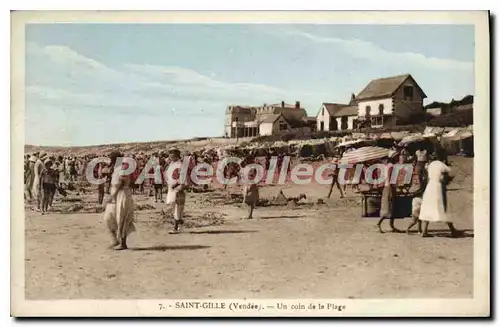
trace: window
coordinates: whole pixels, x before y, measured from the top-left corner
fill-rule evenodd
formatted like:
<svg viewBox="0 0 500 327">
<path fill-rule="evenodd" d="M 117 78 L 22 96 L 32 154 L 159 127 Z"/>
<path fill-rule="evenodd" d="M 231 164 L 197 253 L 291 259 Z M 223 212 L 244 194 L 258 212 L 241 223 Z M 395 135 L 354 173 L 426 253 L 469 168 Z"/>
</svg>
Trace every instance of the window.
<svg viewBox="0 0 500 327">
<path fill-rule="evenodd" d="M 342 118 L 341 116 L 341 130 L 345 130 L 348 129 L 348 118 L 347 116 L 343 116 Z"/>
<path fill-rule="evenodd" d="M 379 126 L 383 125 L 383 117 L 381 116 L 376 116 L 371 118 L 371 125 L 374 126 Z"/>
<path fill-rule="evenodd" d="M 358 127 L 358 119 L 354 119 L 352 125 L 353 123 L 353 129 L 357 129 Z"/>
<path fill-rule="evenodd" d="M 324 108 L 322 108 L 322 116 L 324 116 Z"/>
<path fill-rule="evenodd" d="M 324 122 L 322 122 L 324 121 L 320 122 L 320 131 L 324 131 Z"/>
<path fill-rule="evenodd" d="M 370 106 L 366 106 L 366 117 L 369 117 L 371 113 L 371 107 Z"/>
<path fill-rule="evenodd" d="M 384 113 L 383 114 L 384 109 L 384 105 L 383 104 L 379 104 L 379 108 L 378 106 L 379 111 L 379 115 L 383 115 Z"/>
<path fill-rule="evenodd" d="M 330 117 L 329 128 L 330 131 L 336 131 L 338 129 L 337 122 L 336 118 L 334 117 Z"/>
<path fill-rule="evenodd" d="M 404 99 L 407 100 L 413 100 L 413 86 L 404 86 L 403 89 Z"/>
<path fill-rule="evenodd" d="M 287 122 L 281 121 L 279 123 L 279 130 L 282 131 L 289 129 L 286 127 L 288 127 L 286 123 Z"/>
</svg>

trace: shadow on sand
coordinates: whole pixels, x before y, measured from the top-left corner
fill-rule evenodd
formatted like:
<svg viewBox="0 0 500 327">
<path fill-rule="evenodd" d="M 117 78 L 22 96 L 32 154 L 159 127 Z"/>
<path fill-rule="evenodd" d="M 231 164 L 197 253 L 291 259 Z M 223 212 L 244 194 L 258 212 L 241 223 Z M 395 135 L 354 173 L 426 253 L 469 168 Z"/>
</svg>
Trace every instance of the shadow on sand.
<svg viewBox="0 0 500 327">
<path fill-rule="evenodd" d="M 204 231 L 191 231 L 186 233 L 193 234 L 235 234 L 250 233 L 254 233 L 259 232 L 256 230 L 208 230 Z"/>
<path fill-rule="evenodd" d="M 160 245 L 161 246 L 142 247 L 130 248 L 130 250 L 135 251 L 158 251 L 177 250 L 194 250 L 205 249 L 210 248 L 210 246 L 202 245 L 174 245 L 170 246 Z"/>
<path fill-rule="evenodd" d="M 302 218 L 302 216 L 296 215 L 283 215 L 279 216 L 270 216 L 260 217 L 257 219 L 291 219 Z"/>
<path fill-rule="evenodd" d="M 428 231 L 430 236 L 433 237 L 439 237 L 452 238 L 449 230 L 447 229 L 439 229 L 437 230 L 433 229 L 429 229 Z M 463 229 L 465 230 L 460 230 L 461 233 L 453 238 L 473 238 L 474 234 L 473 230 L 469 229 Z"/>
</svg>

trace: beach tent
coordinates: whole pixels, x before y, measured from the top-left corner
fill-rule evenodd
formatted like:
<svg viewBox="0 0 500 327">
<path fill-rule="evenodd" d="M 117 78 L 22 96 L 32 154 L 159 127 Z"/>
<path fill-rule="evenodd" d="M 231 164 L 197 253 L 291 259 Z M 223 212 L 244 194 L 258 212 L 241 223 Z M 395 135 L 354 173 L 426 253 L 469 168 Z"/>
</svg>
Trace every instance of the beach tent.
<svg viewBox="0 0 500 327">
<path fill-rule="evenodd" d="M 473 133 L 468 130 L 464 129 L 455 133 L 451 136 L 443 136 L 441 139 L 441 144 L 448 154 L 459 154 L 463 149 L 463 153 L 467 156 L 474 156 L 474 140 Z"/>
<path fill-rule="evenodd" d="M 340 160 L 340 164 L 354 164 L 361 163 L 369 161 L 378 160 L 388 157 L 390 150 L 385 148 L 373 146 L 366 146 L 368 147 L 363 147 L 349 151 L 345 152 Z"/>
</svg>

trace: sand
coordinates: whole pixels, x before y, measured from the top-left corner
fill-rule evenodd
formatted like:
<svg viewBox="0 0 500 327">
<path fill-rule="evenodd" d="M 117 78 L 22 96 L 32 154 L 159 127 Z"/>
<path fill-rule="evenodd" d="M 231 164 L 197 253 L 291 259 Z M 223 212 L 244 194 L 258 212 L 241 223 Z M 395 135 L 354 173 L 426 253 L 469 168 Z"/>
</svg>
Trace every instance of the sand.
<svg viewBox="0 0 500 327">
<path fill-rule="evenodd" d="M 109 238 L 99 213 L 76 212 L 72 213 L 52 212 L 44 216 L 26 209 L 26 296 L 28 300 L 71 299 L 142 299 L 165 298 L 471 298 L 473 294 L 473 187 L 472 174 L 473 158 L 452 157 L 455 179 L 449 187 L 449 210 L 459 229 L 466 230 L 466 237 L 451 239 L 445 224 L 430 224 L 432 238 L 423 238 L 417 235 L 378 233 L 375 228 L 376 218 L 361 218 L 360 197 L 349 190 L 344 200 L 334 191 L 332 198 L 322 205 L 312 204 L 327 194 L 329 186 L 309 185 L 266 186 L 261 189 L 261 197 L 269 199 L 278 194 L 281 187 L 288 197 L 306 193 L 308 197 L 301 206 L 257 207 L 253 220 L 241 219 L 246 216 L 246 208 L 234 203 L 229 205 L 220 191 L 208 193 L 190 193 L 187 199 L 186 220 L 187 226 L 180 235 L 168 234 L 171 225 L 162 217 L 166 204 L 157 204 L 145 195 L 135 196 L 136 202 L 143 207 L 136 214 L 137 232 L 130 236 L 128 252 L 107 249 Z M 84 206 L 96 206 L 96 192 L 82 196 Z M 404 230 L 411 223 L 409 219 L 396 220 L 396 226 Z M 58 201 L 55 210 L 66 208 L 72 203 Z"/>
</svg>

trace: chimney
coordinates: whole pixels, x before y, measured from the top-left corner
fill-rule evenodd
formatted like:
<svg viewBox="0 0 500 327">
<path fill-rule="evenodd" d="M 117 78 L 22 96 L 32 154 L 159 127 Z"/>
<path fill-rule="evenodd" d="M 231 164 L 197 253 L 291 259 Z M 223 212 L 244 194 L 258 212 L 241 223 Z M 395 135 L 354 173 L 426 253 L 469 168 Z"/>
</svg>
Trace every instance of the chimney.
<svg viewBox="0 0 500 327">
<path fill-rule="evenodd" d="M 351 95 L 351 102 L 354 102 L 355 100 L 355 95 L 353 92 Z"/>
<path fill-rule="evenodd" d="M 281 101 L 281 108 L 284 108 L 285 106 L 285 102 L 283 101 Z"/>
<path fill-rule="evenodd" d="M 296 101 L 295 106 L 296 109 L 300 109 L 300 101 Z"/>
</svg>

